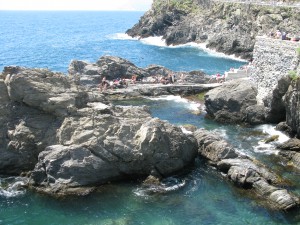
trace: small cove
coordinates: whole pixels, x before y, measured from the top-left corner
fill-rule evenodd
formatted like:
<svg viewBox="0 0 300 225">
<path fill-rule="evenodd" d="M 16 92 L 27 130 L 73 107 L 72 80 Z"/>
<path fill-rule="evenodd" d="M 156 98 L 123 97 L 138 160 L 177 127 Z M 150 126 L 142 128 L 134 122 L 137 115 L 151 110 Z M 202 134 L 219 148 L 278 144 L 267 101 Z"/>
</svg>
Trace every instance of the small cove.
<svg viewBox="0 0 300 225">
<path fill-rule="evenodd" d="M 173 191 L 162 193 L 149 193 L 141 187 L 141 180 L 113 183 L 101 187 L 94 193 L 88 196 L 57 199 L 15 187 L 20 178 L 8 178 L 1 177 L 0 202 L 0 224 L 135 224 L 156 224 L 160 225 L 169 224 L 280 224 L 298 224 L 300 220 L 298 211 L 288 213 L 269 210 L 243 191 L 235 187 L 201 159 L 197 159 L 194 166 L 173 177 L 168 184 Z M 238 67 L 244 63 L 232 59 L 216 57 L 189 46 L 176 48 L 145 44 L 136 40 L 117 38 L 113 35 L 122 32 L 136 23 L 143 12 L 4 12 L 0 12 L 0 17 L 3 22 L 0 26 L 0 40 L 3 44 L 0 54 L 0 68 L 12 64 L 31 67 L 47 67 L 53 70 L 65 72 L 71 59 L 87 60 L 93 62 L 105 54 L 123 57 L 142 67 L 155 63 L 162 65 L 177 71 L 182 70 L 186 71 L 198 69 L 202 69 L 210 74 L 227 70 L 232 67 Z M 275 171 L 279 171 L 284 177 L 294 180 L 294 186 L 289 188 L 300 195 L 300 180 L 299 172 L 291 168 L 286 168 L 285 163 L 265 149 L 260 147 L 259 141 L 265 137 L 257 134 L 264 129 L 271 130 L 270 126 L 250 127 L 221 125 L 206 119 L 203 114 L 195 113 L 195 108 L 200 106 L 177 97 L 154 99 L 142 99 L 135 101 L 119 102 L 115 104 L 143 105 L 147 104 L 150 108 L 152 115 L 176 125 L 190 124 L 210 130 L 214 130 L 221 135 L 238 149 L 246 154 L 253 156 L 272 167 Z M 182 187 L 176 188 L 181 182 L 185 182 Z"/>
<path fill-rule="evenodd" d="M 113 183 L 99 187 L 97 191 L 88 196 L 57 199 L 28 191 L 15 197 L 0 196 L 0 224 L 40 224 L 40 220 L 45 224 L 297 224 L 300 216 L 295 212 L 286 213 L 269 210 L 248 193 L 236 187 L 213 168 L 206 164 L 204 160 L 199 158 L 192 167 L 173 177 L 167 183 L 172 191 L 162 193 L 148 192 L 141 185 L 142 180 Z M 169 97 L 164 98 L 148 99 L 141 99 L 137 101 L 131 101 L 114 102 L 119 105 L 148 105 L 152 115 L 171 122 L 177 125 L 190 123 L 198 127 L 204 127 L 211 130 L 215 130 L 228 140 L 234 140 L 232 144 L 245 153 L 249 152 L 258 159 L 269 163 L 272 158 L 264 153 L 256 153 L 250 148 L 246 148 L 257 142 L 260 138 L 255 136 L 251 138 L 249 133 L 261 128 L 252 128 L 236 126 L 227 126 L 218 124 L 204 118 L 204 114 L 193 114 L 194 104 L 179 97 Z M 294 179 L 295 184 L 292 190 L 299 193 L 299 178 L 296 171 L 285 171 L 285 176 Z M 177 188 L 175 187 L 184 180 L 184 185 Z"/>
</svg>

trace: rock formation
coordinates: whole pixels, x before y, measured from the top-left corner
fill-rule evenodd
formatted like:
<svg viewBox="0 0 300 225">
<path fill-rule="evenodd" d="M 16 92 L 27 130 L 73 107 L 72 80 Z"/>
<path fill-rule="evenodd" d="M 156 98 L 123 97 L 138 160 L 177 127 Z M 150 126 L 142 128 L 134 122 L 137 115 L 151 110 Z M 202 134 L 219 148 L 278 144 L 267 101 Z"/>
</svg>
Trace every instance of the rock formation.
<svg viewBox="0 0 300 225">
<path fill-rule="evenodd" d="M 211 90 L 205 94 L 205 103 L 206 109 L 208 116 L 219 122 L 226 123 L 230 123 L 234 124 L 239 123 L 260 124 L 265 121 L 264 114 L 264 107 L 258 106 L 256 101 L 257 89 L 252 81 L 243 79 L 239 79 L 224 83 L 222 86 L 221 86 Z"/>
<path fill-rule="evenodd" d="M 299 139 L 300 137 L 300 112 L 299 108 L 300 102 L 300 81 L 299 77 L 294 81 L 292 82 L 288 89 L 286 95 L 285 93 L 286 119 L 286 123 L 296 135 Z"/>
<path fill-rule="evenodd" d="M 196 156 L 196 142 L 194 138 L 185 134 L 178 128 L 158 119 L 152 119 L 146 107 L 118 107 L 110 105 L 100 92 L 87 91 L 83 86 L 79 86 L 68 76 L 43 69 L 29 69 L 18 67 L 6 67 L 2 75 L 5 80 L 0 79 L 1 93 L 1 101 L 0 112 L 1 116 L 0 145 L 1 154 L 0 161 L 0 174 L 18 174 L 22 172 L 31 171 L 31 186 L 38 190 L 53 194 L 78 193 L 86 193 L 86 189 L 81 187 L 91 187 L 112 180 L 135 176 L 146 176 L 153 173 L 165 176 L 180 170 L 193 162 Z"/>
<path fill-rule="evenodd" d="M 251 1 L 239 3 L 235 2 L 206 0 L 193 0 L 189 1 L 185 0 L 172 1 L 162 0 L 154 0 L 152 7 L 140 20 L 140 21 L 126 32 L 131 36 L 145 38 L 151 36 L 163 36 L 169 46 L 191 42 L 201 43 L 206 42 L 208 47 L 227 54 L 232 54 L 247 59 L 252 58 L 252 54 L 255 42 L 256 35 L 268 35 L 277 29 L 289 33 L 290 35 L 297 34 L 300 25 L 299 12 L 299 8 L 295 7 L 290 7 L 267 5 L 259 5 L 259 3 L 251 4 Z"/>
<path fill-rule="evenodd" d="M 112 80 L 120 78 L 131 79 L 132 75 L 136 75 L 138 80 L 142 80 L 151 76 L 162 76 L 166 77 L 170 73 L 175 75 L 178 80 L 183 73 L 186 82 L 195 83 L 205 83 L 211 78 L 203 72 L 199 71 L 183 72 L 179 72 L 173 71 L 162 66 L 156 65 L 150 65 L 145 68 L 140 68 L 135 65 L 129 61 L 125 59 L 119 57 L 111 56 L 103 56 L 95 63 L 91 63 L 83 61 L 78 60 L 74 60 L 70 63 L 68 71 L 70 76 L 78 83 L 87 86 L 94 87 L 98 85 L 104 75 L 108 80 Z"/>
<path fill-rule="evenodd" d="M 239 187 L 247 189 L 254 189 L 256 194 L 262 198 L 267 200 L 269 207 L 284 210 L 290 209 L 298 206 L 300 202 L 298 197 L 290 193 L 285 189 L 278 187 L 280 184 L 280 179 L 272 172 L 265 167 L 254 160 L 236 151 L 232 146 L 222 139 L 217 134 L 201 129 L 197 129 L 194 133 L 198 143 L 198 150 L 199 154 L 207 159 L 217 168 L 222 172 L 226 174 L 226 177 Z"/>
<path fill-rule="evenodd" d="M 299 64 L 299 60 L 296 51 L 299 43 L 288 41 L 283 41 L 281 40 L 263 37 L 257 37 L 254 52 L 253 68 L 250 75 L 256 84 L 258 92 L 257 98 L 258 104 L 266 106 L 265 116 L 267 121 L 273 123 L 277 123 L 285 120 L 285 111 L 286 113 L 285 103 L 283 97 L 287 91 L 291 81 L 289 74 L 290 71 L 296 71 Z"/>
</svg>

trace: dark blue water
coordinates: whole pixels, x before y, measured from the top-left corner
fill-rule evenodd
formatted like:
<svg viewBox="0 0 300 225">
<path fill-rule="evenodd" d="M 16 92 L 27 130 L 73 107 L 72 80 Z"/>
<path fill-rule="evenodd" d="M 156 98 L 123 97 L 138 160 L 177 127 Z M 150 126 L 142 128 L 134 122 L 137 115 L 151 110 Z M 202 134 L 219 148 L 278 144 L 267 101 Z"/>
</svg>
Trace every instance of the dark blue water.
<svg viewBox="0 0 300 225">
<path fill-rule="evenodd" d="M 33 192 L 13 189 L 17 181 L 0 177 L 0 224 L 53 225 L 59 224 L 78 225 L 84 224 L 119 225 L 154 225 L 245 224 L 299 224 L 300 218 L 298 214 L 272 211 L 263 207 L 255 200 L 236 188 L 216 171 L 209 167 L 204 161 L 198 160 L 193 167 L 172 179 L 185 181 L 185 185 L 177 190 L 164 193 L 147 194 L 141 185 L 141 181 L 135 181 L 105 185 L 89 196 L 58 199 L 45 196 Z M 202 69 L 211 74 L 225 71 L 232 67 L 238 67 L 243 63 L 225 58 L 219 58 L 193 47 L 182 47 L 172 48 L 146 44 L 140 41 L 128 38 L 123 35 L 125 31 L 137 22 L 143 12 L 6 12 L 0 11 L 0 69 L 7 65 L 16 65 L 32 67 L 47 67 L 53 70 L 66 72 L 68 65 L 72 59 L 86 60 L 93 62 L 103 55 L 114 55 L 126 58 L 141 67 L 151 64 L 160 64 L 175 70 L 191 70 Z M 271 129 L 266 127 L 247 128 L 221 125 L 205 119 L 203 114 L 194 113 L 195 105 L 177 98 L 171 99 L 142 100 L 131 104 L 146 104 L 150 106 L 152 115 L 168 121 L 176 125 L 191 124 L 211 130 L 215 130 L 240 150 L 272 165 L 268 157 L 269 152 L 261 150 L 259 142 L 260 137 L 250 136 L 249 132 L 254 129 Z M 286 170 L 279 162 L 272 169 L 282 172 L 283 176 L 294 180 L 293 191 L 300 194 L 300 183 L 298 171 Z"/>
<path fill-rule="evenodd" d="M 150 64 L 157 64 L 162 65 L 177 71 L 203 70 L 209 74 L 213 74 L 218 72 L 222 73 L 232 67 L 238 67 L 245 63 L 230 59 L 213 56 L 195 47 L 182 47 L 174 48 L 145 44 L 137 40 L 127 38 L 123 35 L 127 29 L 132 27 L 139 19 L 143 12 L 53 12 L 46 11 L 42 12 L 30 11 L 0 11 L 0 71 L 4 66 L 11 65 L 16 65 L 30 67 L 47 67 L 52 70 L 66 72 L 69 64 L 72 59 L 85 60 L 94 62 L 104 55 L 110 55 L 122 57 L 131 61 L 138 66 L 144 67 Z"/>
</svg>

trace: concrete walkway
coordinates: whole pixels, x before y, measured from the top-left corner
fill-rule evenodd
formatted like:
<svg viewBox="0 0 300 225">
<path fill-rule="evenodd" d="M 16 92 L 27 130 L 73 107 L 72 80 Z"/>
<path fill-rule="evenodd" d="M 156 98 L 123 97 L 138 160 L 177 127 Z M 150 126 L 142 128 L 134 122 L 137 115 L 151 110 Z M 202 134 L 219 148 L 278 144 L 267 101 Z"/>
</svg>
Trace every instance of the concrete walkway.
<svg viewBox="0 0 300 225">
<path fill-rule="evenodd" d="M 216 87 L 218 87 L 222 85 L 221 83 L 201 84 L 183 83 L 182 84 L 178 83 L 163 85 L 165 84 L 152 84 L 139 83 L 135 84 L 131 84 L 126 88 L 122 88 L 110 90 L 110 89 L 107 90 L 102 92 L 103 94 L 108 96 L 117 95 L 121 95 L 124 97 L 129 97 L 148 96 L 171 95 L 178 95 L 185 96 L 199 94 L 199 93 L 208 91 Z"/>
</svg>

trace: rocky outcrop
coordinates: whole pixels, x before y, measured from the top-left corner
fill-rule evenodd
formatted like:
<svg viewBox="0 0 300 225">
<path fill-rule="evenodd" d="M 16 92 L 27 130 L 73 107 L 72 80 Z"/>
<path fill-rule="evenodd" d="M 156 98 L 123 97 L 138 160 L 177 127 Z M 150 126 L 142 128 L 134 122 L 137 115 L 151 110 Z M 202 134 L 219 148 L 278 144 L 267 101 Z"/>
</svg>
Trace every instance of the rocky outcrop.
<svg viewBox="0 0 300 225">
<path fill-rule="evenodd" d="M 111 56 L 103 56 L 95 63 L 91 63 L 83 61 L 74 60 L 70 63 L 68 71 L 73 80 L 79 84 L 86 86 L 93 87 L 98 86 L 103 76 L 108 80 L 111 80 L 123 78 L 127 79 L 131 79 L 133 75 L 137 75 L 137 80 L 142 81 L 144 78 L 146 81 L 148 77 L 155 76 L 161 76 L 166 77 L 170 74 L 174 74 L 178 81 L 184 75 L 184 82 L 195 83 L 207 83 L 210 77 L 201 71 L 179 72 L 173 71 L 162 66 L 156 65 L 150 65 L 145 68 L 140 68 L 135 65 L 129 61 L 125 59 L 119 57 Z"/>
<path fill-rule="evenodd" d="M 299 61 L 296 51 L 298 45 L 296 42 L 286 41 L 262 37 L 257 37 L 254 52 L 254 59 L 253 64 L 254 66 L 251 73 L 251 76 L 256 84 L 258 91 L 257 99 L 259 104 L 266 106 L 265 118 L 270 122 L 277 123 L 285 120 L 285 114 L 286 110 L 284 100 L 283 102 L 283 97 L 287 91 L 291 81 L 289 76 L 289 72 L 297 69 Z"/>
<path fill-rule="evenodd" d="M 285 157 L 288 161 L 287 165 L 291 165 L 299 169 L 300 169 L 300 140 L 296 138 L 292 138 L 285 142 L 278 145 L 277 148 L 281 150 L 279 153 L 281 156 Z"/>
<path fill-rule="evenodd" d="M 247 189 L 253 189 L 257 195 L 266 200 L 269 207 L 284 210 L 292 209 L 300 205 L 299 198 L 285 189 L 278 187 L 281 181 L 276 175 L 258 162 L 238 152 L 229 144 L 216 134 L 202 129 L 197 129 L 194 133 L 198 143 L 198 150 L 199 154 L 209 160 L 217 169 L 226 174 L 226 177 L 239 187 Z"/>
<path fill-rule="evenodd" d="M 249 80 L 239 79 L 228 82 L 226 82 L 221 86 L 213 89 L 206 93 L 205 98 L 205 103 L 207 114 L 210 117 L 219 122 L 228 123 L 240 123 L 259 124 L 265 122 L 264 113 L 264 107 L 258 106 L 256 100 L 257 90 L 254 84 Z"/>
<path fill-rule="evenodd" d="M 182 0 L 176 1 L 158 0 L 154 0 L 151 10 L 145 13 L 138 23 L 126 32 L 131 36 L 137 37 L 162 36 L 168 45 L 185 44 L 183 43 L 194 42 L 201 43 L 206 42 L 208 47 L 227 54 L 233 54 L 240 57 L 248 59 L 252 58 L 252 54 L 255 42 L 255 37 L 259 35 L 267 34 L 274 32 L 278 29 L 286 32 L 290 34 L 297 34 L 300 25 L 299 12 L 299 8 L 295 7 L 275 7 L 272 5 L 265 5 L 253 4 L 246 2 L 237 3 L 237 2 L 202 0 L 196 0 L 188 1 Z"/>
<path fill-rule="evenodd" d="M 288 89 L 286 94 L 285 95 L 286 115 L 286 121 L 287 125 L 291 128 L 298 138 L 300 138 L 300 113 L 299 109 L 300 101 L 300 80 L 299 78 L 294 81 L 291 84 Z"/>
<path fill-rule="evenodd" d="M 102 94 L 98 92 L 88 91 L 82 86 L 78 86 L 76 82 L 68 76 L 43 69 L 29 69 L 18 67 L 6 67 L 2 74 L 6 81 L 0 80 L 1 90 L 1 103 L 0 112 L 1 116 L 0 169 L 0 174 L 19 174 L 24 171 L 31 171 L 31 187 L 40 191 L 57 195 L 69 193 L 87 193 L 93 186 L 112 180 L 136 176 L 146 176 L 150 174 L 165 176 L 180 170 L 193 162 L 196 156 L 196 142 L 194 138 L 185 134 L 178 128 L 158 119 L 152 119 L 146 107 L 116 107 L 109 104 Z"/>
</svg>

